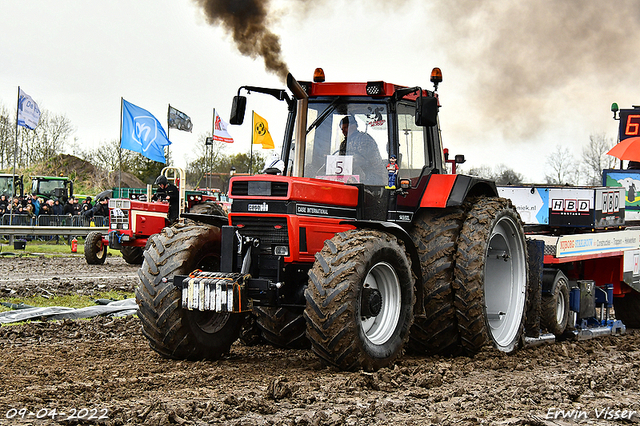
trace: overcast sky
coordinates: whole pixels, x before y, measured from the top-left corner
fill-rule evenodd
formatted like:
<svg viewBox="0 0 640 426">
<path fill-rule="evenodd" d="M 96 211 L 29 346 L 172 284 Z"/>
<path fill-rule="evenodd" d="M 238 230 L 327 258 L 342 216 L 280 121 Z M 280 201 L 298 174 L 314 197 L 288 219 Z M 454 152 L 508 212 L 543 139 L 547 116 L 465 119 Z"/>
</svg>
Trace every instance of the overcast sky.
<svg viewBox="0 0 640 426">
<path fill-rule="evenodd" d="M 611 119 L 610 104 L 617 101 L 623 109 L 640 103 L 640 70 L 637 57 L 640 40 L 635 34 L 640 20 L 640 9 L 634 0 L 610 2 L 583 0 L 549 1 L 506 0 L 494 1 L 456 0 L 340 1 L 272 0 L 267 6 L 266 29 L 279 37 L 283 62 L 297 79 L 310 80 L 315 67 L 323 67 L 329 81 L 357 81 L 382 80 L 397 84 L 430 88 L 429 74 L 434 65 L 442 68 L 444 80 L 439 89 L 442 106 L 440 119 L 444 144 L 452 154 L 465 154 L 466 168 L 504 164 L 523 174 L 527 181 L 542 182 L 548 169 L 546 161 L 558 145 L 570 149 L 577 161 L 591 134 L 617 137 L 617 123 Z M 14 114 L 18 85 L 44 109 L 66 116 L 76 129 L 77 143 L 84 149 L 119 138 L 121 97 L 149 111 L 165 124 L 168 103 L 190 116 L 194 125 L 192 134 L 171 129 L 172 152 L 178 166 L 196 158 L 198 135 L 211 132 L 212 112 L 215 107 L 227 121 L 232 98 L 241 84 L 283 88 L 282 79 L 266 70 L 262 58 L 242 55 L 225 29 L 208 22 L 199 4 L 192 0 L 54 0 L 1 0 L 0 5 L 0 102 Z M 286 109 L 284 104 L 269 97 L 254 95 L 249 98 L 248 110 L 255 110 L 268 121 L 277 146 L 281 145 Z M 228 152 L 249 151 L 250 129 L 247 124 L 229 129 L 236 141 Z"/>
</svg>

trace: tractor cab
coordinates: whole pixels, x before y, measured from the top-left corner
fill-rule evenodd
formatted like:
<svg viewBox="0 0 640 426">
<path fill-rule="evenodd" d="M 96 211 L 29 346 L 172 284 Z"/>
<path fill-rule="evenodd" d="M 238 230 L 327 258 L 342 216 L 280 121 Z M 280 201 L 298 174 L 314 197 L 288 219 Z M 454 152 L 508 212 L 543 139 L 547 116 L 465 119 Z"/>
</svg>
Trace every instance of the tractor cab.
<svg viewBox="0 0 640 426">
<path fill-rule="evenodd" d="M 69 197 L 73 197 L 73 182 L 67 177 L 39 176 L 33 176 L 31 179 L 31 193 L 39 196 L 45 199 L 59 199 L 63 201 Z"/>
<path fill-rule="evenodd" d="M 290 76 L 287 83 L 293 99 L 285 91 L 245 86 L 246 91 L 269 94 L 288 103 L 289 115 L 281 156 L 285 166 L 280 174 L 292 177 L 319 179 L 358 187 L 360 200 L 357 218 L 361 220 L 396 221 L 400 218 L 408 224 L 430 175 L 446 173 L 437 116 L 439 106 L 436 92 L 414 87 L 408 88 L 380 81 L 357 83 L 326 83 L 322 69 L 316 69 L 313 82 L 298 82 Z M 237 95 L 232 108 L 231 124 L 242 124 L 247 97 Z M 442 77 L 439 68 L 435 68 L 430 78 L 436 88 Z M 416 194 L 406 199 L 410 192 Z"/>
<path fill-rule="evenodd" d="M 323 86 L 316 85 L 319 96 L 309 97 L 306 121 L 308 125 L 304 149 L 305 161 L 302 165 L 301 176 L 350 183 L 361 183 L 367 186 L 389 187 L 390 166 L 398 178 L 419 178 L 423 171 L 431 172 L 434 168 L 441 169 L 442 162 L 436 125 L 437 100 L 432 92 L 424 92 L 425 97 L 430 97 L 433 110 L 428 128 L 416 124 L 416 95 L 411 99 L 397 99 L 393 85 L 377 82 L 376 90 L 381 91 L 380 96 L 366 96 L 367 90 L 372 90 L 372 83 L 349 84 L 335 89 L 325 90 Z M 390 93 L 382 95 L 387 85 Z M 415 93 L 422 91 L 415 87 Z"/>
</svg>

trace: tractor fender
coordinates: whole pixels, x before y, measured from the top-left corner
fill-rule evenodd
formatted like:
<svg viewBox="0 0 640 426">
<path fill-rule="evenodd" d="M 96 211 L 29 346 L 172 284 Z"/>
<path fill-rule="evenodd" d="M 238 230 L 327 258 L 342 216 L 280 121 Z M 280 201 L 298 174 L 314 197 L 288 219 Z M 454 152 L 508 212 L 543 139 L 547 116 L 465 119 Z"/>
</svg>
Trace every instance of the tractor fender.
<svg viewBox="0 0 640 426">
<path fill-rule="evenodd" d="M 210 215 L 206 214 L 190 213 L 182 213 L 181 217 L 192 220 L 198 222 L 219 227 L 229 224 L 229 220 L 226 216 Z"/>
<path fill-rule="evenodd" d="M 566 282 L 569 282 L 568 278 L 565 275 L 561 270 L 552 268 L 543 268 L 542 289 L 542 294 L 554 294 L 556 283 L 562 278 L 564 278 Z"/>
<path fill-rule="evenodd" d="M 415 282 L 421 282 L 422 278 L 420 263 L 418 252 L 411 237 L 407 231 L 399 225 L 392 222 L 358 220 L 357 220 L 355 221 L 341 221 L 340 224 L 346 224 L 351 225 L 359 229 L 369 229 L 381 231 L 389 233 L 393 235 L 404 243 L 406 251 L 407 251 L 410 257 L 412 269 L 417 278 Z"/>
<path fill-rule="evenodd" d="M 419 205 L 420 208 L 441 208 L 459 206 L 463 204 L 467 199 L 482 196 L 498 196 L 498 192 L 494 181 L 477 177 L 464 175 L 438 174 L 432 174 L 430 177 Z"/>
</svg>

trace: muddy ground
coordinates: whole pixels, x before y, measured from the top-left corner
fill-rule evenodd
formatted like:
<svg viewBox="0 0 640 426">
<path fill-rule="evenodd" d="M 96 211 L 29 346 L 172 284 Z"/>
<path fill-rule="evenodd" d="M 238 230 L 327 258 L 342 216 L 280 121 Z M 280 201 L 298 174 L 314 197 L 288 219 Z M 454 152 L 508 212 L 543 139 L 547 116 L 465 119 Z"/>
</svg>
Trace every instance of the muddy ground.
<svg viewBox="0 0 640 426">
<path fill-rule="evenodd" d="M 395 366 L 372 373 L 347 373 L 323 366 L 310 350 L 282 350 L 264 345 L 248 347 L 235 343 L 229 355 L 220 361 L 193 362 L 166 360 L 150 350 L 136 317 L 34 323 L 0 328 L 0 424 L 52 424 L 243 425 L 517 425 L 640 424 L 640 331 L 631 330 L 626 336 L 600 338 L 588 341 L 561 343 L 523 350 L 509 357 L 488 348 L 473 358 L 451 358 L 404 356 Z M 126 264 L 119 258 L 109 258 L 104 266 L 87 266 L 82 258 L 0 258 L 0 295 L 55 294 L 111 290 L 132 291 L 137 283 L 136 268 Z"/>
</svg>

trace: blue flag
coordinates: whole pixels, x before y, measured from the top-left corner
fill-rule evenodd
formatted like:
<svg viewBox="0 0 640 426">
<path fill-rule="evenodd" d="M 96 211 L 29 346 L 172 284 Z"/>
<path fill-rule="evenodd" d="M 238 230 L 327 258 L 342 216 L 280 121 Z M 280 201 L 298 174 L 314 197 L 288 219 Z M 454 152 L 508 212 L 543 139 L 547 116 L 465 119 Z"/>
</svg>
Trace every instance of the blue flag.
<svg viewBox="0 0 640 426">
<path fill-rule="evenodd" d="M 20 88 L 19 89 L 18 116 L 17 114 L 18 121 L 17 125 L 33 130 L 38 125 L 41 113 L 36 102 Z"/>
<path fill-rule="evenodd" d="M 160 122 L 150 113 L 144 109 L 130 103 L 123 99 L 123 107 L 121 148 L 141 153 L 144 156 L 155 161 L 166 163 L 164 152 L 164 147 L 171 144 Z"/>
</svg>

